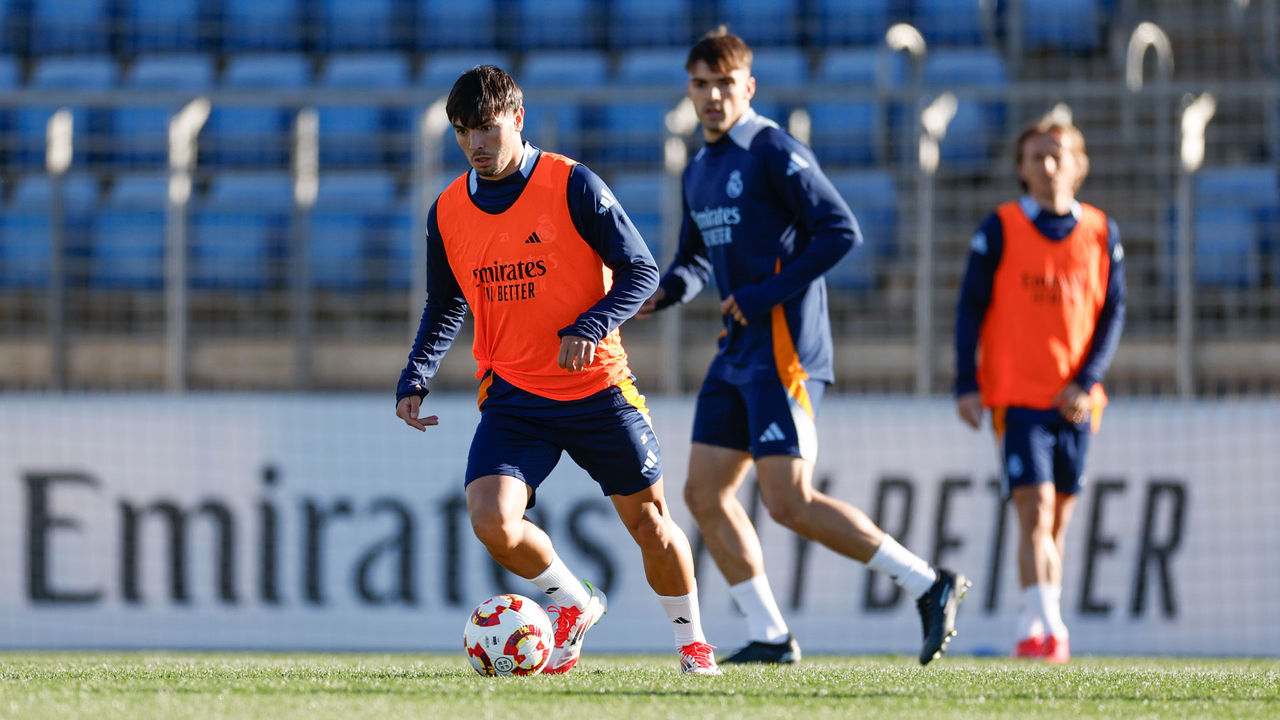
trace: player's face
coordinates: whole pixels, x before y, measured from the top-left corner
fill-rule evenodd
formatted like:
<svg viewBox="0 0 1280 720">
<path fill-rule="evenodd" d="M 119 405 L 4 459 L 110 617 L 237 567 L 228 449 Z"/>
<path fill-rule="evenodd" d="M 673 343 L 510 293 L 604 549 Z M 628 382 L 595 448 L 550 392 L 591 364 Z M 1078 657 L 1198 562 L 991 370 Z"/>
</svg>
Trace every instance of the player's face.
<svg viewBox="0 0 1280 720">
<path fill-rule="evenodd" d="M 1020 177 L 1026 184 L 1030 195 L 1043 207 L 1054 211 L 1058 214 L 1064 214 L 1074 198 L 1079 179 L 1084 168 L 1077 155 L 1072 136 L 1059 130 L 1033 135 L 1025 139 L 1022 149 L 1022 159 L 1018 169 Z"/>
<path fill-rule="evenodd" d="M 689 72 L 688 95 L 692 102 L 703 129 L 704 136 L 708 142 L 713 142 L 729 131 L 747 109 L 755 91 L 755 81 L 748 68 L 736 68 L 726 73 L 714 70 L 704 61 L 698 60 Z"/>
<path fill-rule="evenodd" d="M 467 157 L 470 164 L 483 179 L 497 180 L 506 177 L 517 170 L 522 156 L 523 141 L 520 133 L 523 129 L 524 107 L 512 112 L 506 113 L 482 122 L 479 127 L 469 128 L 455 122 L 453 126 L 458 144 Z"/>
</svg>

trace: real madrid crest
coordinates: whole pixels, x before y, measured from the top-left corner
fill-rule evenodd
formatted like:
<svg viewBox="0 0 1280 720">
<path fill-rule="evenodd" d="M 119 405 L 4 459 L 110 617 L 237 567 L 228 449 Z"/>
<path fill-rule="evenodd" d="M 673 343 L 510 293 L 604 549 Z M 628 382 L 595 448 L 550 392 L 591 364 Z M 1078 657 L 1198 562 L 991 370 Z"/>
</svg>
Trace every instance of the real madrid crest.
<svg viewBox="0 0 1280 720">
<path fill-rule="evenodd" d="M 726 193 L 731 198 L 736 198 L 741 195 L 743 188 L 743 182 L 740 170 L 733 170 L 729 176 L 726 186 Z"/>
</svg>

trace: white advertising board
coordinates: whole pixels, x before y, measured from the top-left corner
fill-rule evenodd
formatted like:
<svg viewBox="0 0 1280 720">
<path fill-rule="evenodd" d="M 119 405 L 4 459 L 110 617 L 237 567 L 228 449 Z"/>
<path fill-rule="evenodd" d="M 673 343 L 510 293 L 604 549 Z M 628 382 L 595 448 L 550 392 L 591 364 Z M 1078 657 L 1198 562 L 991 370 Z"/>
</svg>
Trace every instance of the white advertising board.
<svg viewBox="0 0 1280 720">
<path fill-rule="evenodd" d="M 471 606 L 497 591 L 536 595 L 532 585 L 497 568 L 471 532 L 461 491 L 466 454 L 478 415 L 473 398 L 431 395 L 426 406 L 442 423 L 421 434 L 399 423 L 388 398 L 255 395 L 170 396 L 6 396 L 0 399 L 0 648 L 134 648 L 452 650 Z M 1280 644 L 1280 404 L 1259 401 L 1212 403 L 1119 400 L 1108 411 L 1089 458 L 1089 484 L 1080 499 L 1068 540 L 1064 609 L 1075 653 L 1273 655 Z M 969 574 L 975 586 L 962 607 L 955 653 L 1007 653 L 1017 601 L 1015 518 L 1000 499 L 991 433 L 973 433 L 956 421 L 950 401 L 829 396 L 821 409 L 817 485 L 858 506 L 919 555 Z M 890 580 L 774 524 L 756 501 L 750 480 L 742 498 L 756 514 L 773 588 L 794 633 L 807 653 L 917 652 L 920 632 L 913 601 L 897 595 Z M 530 515 L 550 533 L 569 566 L 608 591 L 609 613 L 590 636 L 589 652 L 664 651 L 672 644 L 660 606 L 645 582 L 638 551 L 590 478 L 565 457 L 544 486 Z M 667 495 L 680 523 L 700 548 L 682 499 L 692 400 L 656 398 L 649 403 L 664 450 Z M 699 590 L 708 640 L 726 650 L 744 642 L 745 629 L 709 556 L 698 555 Z"/>
</svg>

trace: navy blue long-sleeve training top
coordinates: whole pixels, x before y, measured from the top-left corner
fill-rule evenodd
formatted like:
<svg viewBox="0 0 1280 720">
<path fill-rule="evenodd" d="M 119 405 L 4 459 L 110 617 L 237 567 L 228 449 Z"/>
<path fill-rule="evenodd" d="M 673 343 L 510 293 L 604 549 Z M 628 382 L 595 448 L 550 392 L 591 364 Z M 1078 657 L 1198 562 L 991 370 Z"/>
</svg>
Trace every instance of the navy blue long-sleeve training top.
<svg viewBox="0 0 1280 720">
<path fill-rule="evenodd" d="M 811 150 L 767 119 L 748 109 L 725 136 L 699 150 L 683 173 L 684 214 L 677 255 L 660 282 L 665 294 L 658 308 L 692 299 L 714 275 L 721 301 L 732 295 L 749 323 L 744 327 L 725 315 L 726 336 L 721 340 L 720 357 L 732 382 L 777 377 L 770 309 L 781 304 L 799 362 L 811 379 L 833 382 L 833 348 L 823 275 L 862 240 L 860 229 L 849 207 L 822 172 Z"/>
</svg>

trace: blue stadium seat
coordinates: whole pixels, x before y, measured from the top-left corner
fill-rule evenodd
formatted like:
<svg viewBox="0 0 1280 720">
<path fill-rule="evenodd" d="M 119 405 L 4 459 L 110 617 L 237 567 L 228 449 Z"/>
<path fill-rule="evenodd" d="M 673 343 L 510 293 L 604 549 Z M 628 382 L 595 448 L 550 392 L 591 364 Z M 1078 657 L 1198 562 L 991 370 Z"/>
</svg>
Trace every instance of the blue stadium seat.
<svg viewBox="0 0 1280 720">
<path fill-rule="evenodd" d="M 782 91 L 805 86 L 809 80 L 808 60 L 800 48 L 773 48 L 767 47 L 753 53 L 752 74 L 757 80 L 756 96 L 752 100 L 752 107 L 757 112 L 775 121 L 782 127 L 786 128 L 793 103 L 772 98 Z"/>
<path fill-rule="evenodd" d="M 348 0 L 323 0 L 318 9 L 320 34 L 319 47 L 325 52 L 360 50 L 368 51 L 379 50 L 384 51 L 403 47 L 401 39 L 410 26 L 410 19 L 398 0 L 362 0 L 355 2 Z"/>
<path fill-rule="evenodd" d="M 522 50 L 537 49 L 594 48 L 603 46 L 602 32 L 604 4 L 587 0 L 514 0 L 516 27 L 512 39 L 515 46 Z"/>
<path fill-rule="evenodd" d="M 373 230 L 393 213 L 397 201 L 395 183 L 390 174 L 368 171 L 321 175 L 316 202 L 311 214 L 308 252 L 311 286 L 327 290 L 354 291 L 370 288 L 374 262 Z"/>
<path fill-rule="evenodd" d="M 984 45 L 992 35 L 994 3 L 989 0 L 914 0 L 913 25 L 923 34 L 931 53 L 937 46 L 958 45 Z"/>
<path fill-rule="evenodd" d="M 17 57 L 10 55 L 0 55 L 0 90 L 16 89 L 20 84 L 20 74 L 19 61 Z"/>
<path fill-rule="evenodd" d="M 855 214 L 865 243 L 852 251 L 827 273 L 828 282 L 835 288 L 856 289 L 870 289 L 876 286 L 881 262 L 895 254 L 898 230 L 897 187 L 892 175 L 885 171 L 870 170 L 866 171 L 832 173 L 827 176 Z"/>
<path fill-rule="evenodd" d="M 810 12 L 808 26 L 813 43 L 821 47 L 844 47 L 852 45 L 872 46 L 882 43 L 885 33 L 892 23 L 891 0 L 813 0 L 810 4 Z"/>
<path fill-rule="evenodd" d="M 664 174 L 660 171 L 626 172 L 616 174 L 607 184 L 630 219 L 640 233 L 651 253 L 660 266 L 664 265 L 670 255 L 674 255 L 677 238 L 664 238 L 662 234 L 662 214 L 664 183 Z"/>
<path fill-rule="evenodd" d="M 72 91 L 99 91 L 111 89 L 117 86 L 119 72 L 114 60 L 104 55 L 52 57 L 43 60 L 34 68 L 28 87 L 34 89 Z M 48 120 L 62 105 L 30 105 L 16 109 L 14 117 L 16 148 L 10 159 L 21 168 L 31 169 L 44 168 Z M 107 154 L 110 114 L 106 109 L 72 105 L 74 165 L 98 161 Z"/>
<path fill-rule="evenodd" d="M 1260 213 L 1260 221 L 1262 245 L 1262 251 L 1266 259 L 1265 264 L 1269 273 L 1271 287 L 1280 287 L 1280 204 L 1268 207 L 1264 207 Z"/>
<path fill-rule="evenodd" d="M 375 287 L 390 291 L 403 292 L 411 287 L 414 276 L 425 272 L 425 267 L 415 265 L 413 261 L 413 245 L 425 242 L 416 230 L 410 202 L 397 202 L 388 214 L 375 216 L 372 225 L 370 245 L 371 258 L 370 273 Z"/>
<path fill-rule="evenodd" d="M 210 29 L 214 21 L 212 15 L 205 14 L 202 0 L 119 0 L 120 18 L 124 29 L 123 38 L 123 47 L 128 53 L 179 52 L 203 51 L 210 47 L 213 34 Z"/>
<path fill-rule="evenodd" d="M 1009 83 L 1003 60 L 995 50 L 982 48 L 957 48 L 932 51 L 926 58 L 923 73 L 923 85 L 935 93 L 952 90 L 958 98 L 958 108 L 941 144 L 942 167 L 966 172 L 980 172 L 987 169 L 990 159 L 1005 142 L 1006 106 L 1003 90 Z M 965 96 L 968 89 L 976 93 Z"/>
<path fill-rule="evenodd" d="M 1260 256 L 1264 249 L 1270 249 L 1270 221 L 1280 213 L 1280 177 L 1273 166 L 1204 167 L 1194 178 L 1195 212 L 1195 236 L 1194 257 L 1195 279 L 1198 284 L 1233 287 L 1256 287 L 1261 283 L 1263 263 Z"/>
<path fill-rule="evenodd" d="M 0 107 L 0 138 L 4 139 L 0 144 L 0 167 L 10 167 L 10 146 L 14 141 L 9 134 L 14 131 L 13 110 L 9 107 Z M 18 88 L 20 84 L 19 59 L 9 55 L 0 55 L 0 94 Z"/>
<path fill-rule="evenodd" d="M 89 286 L 98 289 L 159 290 L 164 286 L 166 212 L 169 180 L 167 171 L 118 176 L 106 199 L 93 217 L 90 246 Z"/>
<path fill-rule="evenodd" d="M 580 104 L 546 97 L 549 93 L 564 89 L 602 88 L 608 80 L 608 62 L 603 53 L 592 51 L 571 51 L 544 51 L 528 54 L 516 80 L 524 91 L 525 121 L 524 137 L 540 147 L 582 160 L 584 135 L 589 109 Z"/>
<path fill-rule="evenodd" d="M 198 202 L 191 216 L 191 235 L 189 265 L 191 287 L 198 289 L 257 291 L 279 287 L 282 283 L 281 273 L 288 219 L 292 209 L 292 180 L 286 173 L 227 173 L 214 176 L 207 195 Z"/>
<path fill-rule="evenodd" d="M 764 48 L 753 53 L 752 74 L 757 80 L 758 91 L 767 90 L 773 87 L 786 88 L 794 88 L 804 86 L 809 80 L 808 61 L 803 51 L 795 46 L 784 48 Z M 683 62 L 679 65 L 683 71 Z"/>
<path fill-rule="evenodd" d="M 39 0 L 30 4 L 30 52 L 35 55 L 46 55 L 60 53 L 100 53 L 110 50 L 112 27 L 111 0 Z"/>
<path fill-rule="evenodd" d="M 828 88 L 854 88 L 877 91 L 874 97 L 813 100 L 808 106 L 811 122 L 811 145 L 823 166 L 854 165 L 868 165 L 884 161 L 889 157 L 888 138 L 903 110 L 884 94 L 903 87 L 907 76 L 907 62 L 901 53 L 895 53 L 883 48 L 829 49 L 821 58 L 815 74 L 816 85 Z"/>
<path fill-rule="evenodd" d="M 1236 288 L 1255 288 L 1261 286 L 1262 270 L 1260 247 L 1259 226 L 1256 215 L 1248 208 L 1240 206 L 1207 206 L 1196 209 L 1193 226 L 1194 240 L 1192 261 L 1194 280 L 1197 285 Z"/>
<path fill-rule="evenodd" d="M 432 54 L 424 60 L 419 72 L 416 84 L 435 96 L 442 96 L 448 93 L 455 82 L 462 73 L 478 65 L 489 64 L 496 65 L 510 72 L 513 71 L 512 59 L 508 54 L 494 50 L 482 50 L 480 51 L 449 51 Z M 516 79 L 523 88 L 524 83 L 521 78 Z"/>
<path fill-rule="evenodd" d="M 47 212 L 53 197 L 54 180 L 42 173 L 19 177 L 10 199 L 10 204 L 28 207 L 41 212 Z M 98 182 L 92 175 L 72 171 L 62 179 L 62 188 L 64 195 L 64 205 L 67 210 L 77 212 L 88 212 L 98 201 Z"/>
<path fill-rule="evenodd" d="M 224 51 L 235 52 L 247 50 L 291 51 L 304 49 L 305 15 L 297 0 L 220 0 L 222 17 L 222 42 Z"/>
<path fill-rule="evenodd" d="M 347 168 L 379 165 L 387 161 L 386 144 L 393 133 L 405 134 L 408 127 L 407 115 L 401 110 L 371 105 L 346 105 L 342 106 L 322 106 L 317 109 L 320 135 L 320 162 L 322 168 Z M 331 56 L 322 70 L 317 86 L 322 88 L 362 90 L 409 88 L 410 76 L 407 60 L 401 53 L 351 53 Z"/>
<path fill-rule="evenodd" d="M 687 50 L 678 48 L 630 51 L 621 57 L 613 81 L 621 91 L 633 88 L 656 91 L 658 99 L 624 99 L 622 91 L 612 101 L 600 108 L 600 126 L 605 133 L 595 155 L 604 162 L 625 165 L 654 166 L 662 161 L 665 136 L 665 117 L 685 94 L 689 76 L 684 67 Z"/>
<path fill-rule="evenodd" d="M 1204 167 L 1195 176 L 1195 195 L 1197 205 L 1201 207 L 1208 205 L 1234 205 L 1259 210 L 1269 206 L 1273 207 L 1280 203 L 1280 178 L 1275 167 L 1262 165 L 1247 165 L 1230 167 Z"/>
<path fill-rule="evenodd" d="M 741 37 L 754 49 L 769 46 L 783 46 L 798 45 L 801 39 L 801 23 L 796 1 L 790 0 L 738 0 L 721 4 L 718 19 L 728 25 L 730 31 Z"/>
<path fill-rule="evenodd" d="M 291 109 L 277 105 L 265 104 L 261 106 L 238 105 L 214 106 L 200 142 L 201 162 L 217 166 L 286 166 L 289 161 L 289 141 L 294 113 Z M 246 54 L 232 56 L 225 71 L 221 87 L 225 89 L 252 90 L 281 90 L 302 89 L 309 86 L 311 79 L 310 63 L 304 55 L 290 53 Z"/>
<path fill-rule="evenodd" d="M 1060 50 L 1081 52 L 1095 50 L 1101 45 L 1101 32 L 1105 13 L 1097 0 L 1022 0 L 1023 46 L 1026 50 Z"/>
<path fill-rule="evenodd" d="M 20 178 L 7 205 L 0 212 L 0 288 L 33 290 L 47 287 L 50 278 L 51 260 L 51 206 L 54 183 L 48 176 L 40 174 Z M 81 253 L 85 244 L 85 227 L 97 196 L 97 183 L 91 176 L 72 173 L 64 178 L 62 184 L 64 217 L 63 236 L 68 258 L 68 282 L 75 283 L 77 268 L 69 262 L 71 257 Z"/>
<path fill-rule="evenodd" d="M 624 50 L 643 47 L 674 46 L 687 48 L 695 38 L 693 27 L 691 3 L 687 0 L 614 0 L 609 40 L 612 47 Z"/>
<path fill-rule="evenodd" d="M 0 1 L 0 56 L 12 53 L 25 43 L 25 39 L 27 35 L 27 13 L 21 11 L 10 2 Z"/>
<path fill-rule="evenodd" d="M 478 49 L 492 49 L 497 43 L 495 20 L 499 17 L 496 0 L 469 0 L 465 3 L 454 0 L 416 0 L 415 45 L 417 50 L 427 52 L 465 48 Z"/>
<path fill-rule="evenodd" d="M 122 84 L 122 88 L 133 89 L 184 91 L 184 99 L 167 106 L 120 106 L 113 111 L 113 155 L 116 164 L 134 169 L 146 166 L 166 166 L 168 159 L 168 126 L 170 118 L 189 100 L 212 88 L 214 75 L 213 60 L 206 54 L 151 54 L 138 57 Z"/>
</svg>

